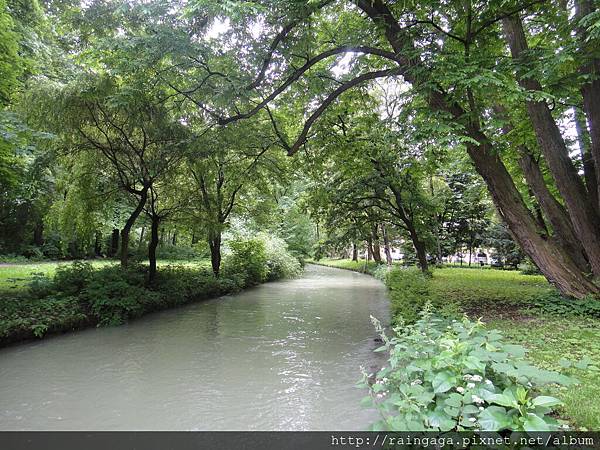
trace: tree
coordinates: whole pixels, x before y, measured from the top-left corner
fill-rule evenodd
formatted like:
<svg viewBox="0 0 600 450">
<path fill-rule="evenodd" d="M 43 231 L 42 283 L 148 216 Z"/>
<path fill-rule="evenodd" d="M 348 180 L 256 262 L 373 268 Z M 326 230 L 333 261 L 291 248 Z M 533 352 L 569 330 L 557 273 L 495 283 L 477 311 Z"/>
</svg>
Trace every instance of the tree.
<svg viewBox="0 0 600 450">
<path fill-rule="evenodd" d="M 464 145 L 478 172 L 485 181 L 499 213 L 521 246 L 551 282 L 565 294 L 580 297 L 600 291 L 588 275 L 591 270 L 597 277 L 596 261 L 598 254 L 596 218 L 588 199 L 588 195 L 564 150 L 562 139 L 543 97 L 536 94 L 544 87 L 531 76 L 526 80 L 517 70 L 522 90 L 517 88 L 511 77 L 513 66 L 504 63 L 505 44 L 497 38 L 499 23 L 503 22 L 517 64 L 523 65 L 524 35 L 515 27 L 520 13 L 536 10 L 530 3 L 491 2 L 476 7 L 470 2 L 448 3 L 431 1 L 409 7 L 404 4 L 379 0 L 360 0 L 355 4 L 369 23 L 353 15 L 354 11 L 329 2 L 315 3 L 299 12 L 286 1 L 266 17 L 270 18 L 285 11 L 290 20 L 273 38 L 264 59 L 267 69 L 274 60 L 277 66 L 269 80 L 282 80 L 249 109 L 230 113 L 208 109 L 216 121 L 223 124 L 249 117 L 280 97 L 285 98 L 284 92 L 312 69 L 322 67 L 323 61 L 341 54 L 352 53 L 356 55 L 350 75 L 338 82 L 324 83 L 329 91 L 312 99 L 314 108 L 293 140 L 283 139 L 283 145 L 290 155 L 296 153 L 306 142 L 312 127 L 323 113 L 345 92 L 371 80 L 399 75 L 411 85 L 415 98 L 425 102 L 436 122 Z M 493 123 L 487 113 L 501 92 L 512 107 L 525 99 L 541 149 L 551 167 L 552 177 L 569 209 L 569 219 L 579 239 L 584 243 L 588 264 L 584 268 L 561 243 L 561 239 L 546 238 L 535 216 L 528 208 L 496 147 Z M 312 44 L 301 66 L 294 62 L 295 52 L 305 44 L 301 37 L 312 33 L 301 26 L 310 20 L 322 22 L 322 34 L 312 34 Z M 327 48 L 331 35 L 328 20 L 332 17 L 347 25 L 334 42 L 339 45 Z M 563 33 L 553 49 L 568 55 L 574 47 L 568 33 Z M 596 83 L 585 77 L 576 79 L 589 100 L 596 92 Z M 587 53 L 577 68 L 589 73 L 596 60 Z M 264 69 L 249 86 L 269 89 L 271 83 L 265 82 Z M 588 107 L 585 115 L 592 129 L 597 129 L 595 112 Z M 527 63 L 540 68 L 544 61 L 527 52 Z M 245 95 L 236 107 L 243 106 L 250 96 Z M 539 13 L 542 19 L 548 21 L 549 14 Z M 566 15 L 552 8 L 554 16 Z M 586 7 L 593 13 L 593 5 L 588 2 Z"/>
</svg>

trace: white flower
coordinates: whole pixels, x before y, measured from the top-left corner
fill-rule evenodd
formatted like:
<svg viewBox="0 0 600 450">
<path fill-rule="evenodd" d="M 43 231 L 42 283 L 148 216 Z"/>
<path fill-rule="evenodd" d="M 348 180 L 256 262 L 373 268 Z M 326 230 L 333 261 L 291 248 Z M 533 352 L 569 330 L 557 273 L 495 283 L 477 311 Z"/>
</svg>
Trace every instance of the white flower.
<svg viewBox="0 0 600 450">
<path fill-rule="evenodd" d="M 475 395 L 472 395 L 472 401 L 477 404 L 485 403 L 483 402 L 485 401 L 481 398 Z"/>
<path fill-rule="evenodd" d="M 493 384 L 491 380 L 487 379 L 486 378 L 485 382 L 487 385 L 491 385 Z"/>
<path fill-rule="evenodd" d="M 485 410 L 484 409 L 484 407 L 480 406 L 479 409 L 481 411 Z"/>
<path fill-rule="evenodd" d="M 456 391 L 462 394 L 462 392 L 463 394 L 465 390 L 464 388 L 459 386 L 459 387 L 456 388 Z"/>
<path fill-rule="evenodd" d="M 476 420 L 476 418 L 472 417 L 468 419 L 470 422 L 475 422 Z"/>
<path fill-rule="evenodd" d="M 471 378 L 471 380 L 476 382 L 480 382 L 482 381 L 482 377 L 479 375 L 473 375 Z"/>
<path fill-rule="evenodd" d="M 386 383 L 388 382 L 388 378 L 385 377 L 381 379 L 382 383 Z"/>
<path fill-rule="evenodd" d="M 473 383 L 468 383 L 467 386 L 467 388 L 471 389 L 475 387 L 475 384 Z"/>
<path fill-rule="evenodd" d="M 422 384 L 422 381 L 419 379 L 414 380 L 411 384 L 411 385 L 415 386 L 413 385 L 418 385 Z"/>
<path fill-rule="evenodd" d="M 468 374 L 467 374 L 463 376 L 463 379 L 466 380 L 470 380 L 472 379 L 472 375 Z"/>
</svg>

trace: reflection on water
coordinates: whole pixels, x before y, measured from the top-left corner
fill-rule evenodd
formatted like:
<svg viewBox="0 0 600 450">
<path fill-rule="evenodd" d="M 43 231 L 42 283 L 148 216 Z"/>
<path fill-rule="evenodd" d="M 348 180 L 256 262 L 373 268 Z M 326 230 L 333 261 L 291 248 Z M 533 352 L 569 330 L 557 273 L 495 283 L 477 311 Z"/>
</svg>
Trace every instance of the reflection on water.
<svg viewBox="0 0 600 450">
<path fill-rule="evenodd" d="M 387 321 L 388 309 L 384 286 L 373 278 L 347 271 L 309 266 L 302 278 L 266 284 L 239 294 L 150 315 L 122 327 L 87 330 L 0 350 L 0 429 L 74 430 L 296 430 L 365 429 L 375 418 L 374 412 L 361 408 L 358 403 L 365 393 L 355 387 L 360 365 L 375 366 L 382 363 L 372 351 L 376 347 L 370 314 Z"/>
</svg>

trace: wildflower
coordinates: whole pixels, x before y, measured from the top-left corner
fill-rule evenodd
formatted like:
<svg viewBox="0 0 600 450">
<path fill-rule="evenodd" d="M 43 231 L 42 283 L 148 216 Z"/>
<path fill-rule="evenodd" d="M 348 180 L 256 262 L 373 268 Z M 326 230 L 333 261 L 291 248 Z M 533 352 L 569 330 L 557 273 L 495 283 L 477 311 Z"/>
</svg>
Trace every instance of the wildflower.
<svg viewBox="0 0 600 450">
<path fill-rule="evenodd" d="M 481 398 L 475 395 L 472 395 L 472 401 L 477 404 L 481 404 L 484 403 L 484 400 Z"/>
<path fill-rule="evenodd" d="M 468 374 L 467 374 L 463 376 L 463 379 L 466 380 L 470 380 L 472 379 L 472 375 Z"/>
<path fill-rule="evenodd" d="M 472 417 L 468 419 L 470 422 L 475 422 L 476 420 L 476 418 Z"/>
<path fill-rule="evenodd" d="M 462 392 L 463 394 L 465 390 L 464 388 L 459 386 L 459 387 L 456 388 L 456 391 L 462 394 Z"/>
<path fill-rule="evenodd" d="M 490 385 L 492 385 L 493 384 L 491 380 L 487 379 L 485 380 L 485 384 Z"/>
<path fill-rule="evenodd" d="M 473 383 L 468 383 L 467 386 L 467 388 L 471 389 L 475 387 L 475 384 Z"/>
<path fill-rule="evenodd" d="M 478 409 L 481 411 L 485 410 L 484 409 L 484 407 L 480 406 Z"/>
<path fill-rule="evenodd" d="M 473 375 L 471 378 L 472 381 L 476 382 L 480 382 L 482 381 L 482 377 L 479 375 Z"/>
<path fill-rule="evenodd" d="M 411 384 L 411 385 L 415 386 L 413 385 L 421 385 L 422 383 L 423 382 L 419 379 L 414 380 Z"/>
</svg>

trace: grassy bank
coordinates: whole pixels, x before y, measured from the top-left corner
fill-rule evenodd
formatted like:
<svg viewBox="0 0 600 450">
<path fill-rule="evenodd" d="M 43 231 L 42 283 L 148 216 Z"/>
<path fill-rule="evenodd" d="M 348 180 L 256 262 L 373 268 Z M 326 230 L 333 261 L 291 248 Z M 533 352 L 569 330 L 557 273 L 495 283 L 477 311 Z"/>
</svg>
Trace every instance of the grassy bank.
<svg viewBox="0 0 600 450">
<path fill-rule="evenodd" d="M 125 270 L 115 262 L 95 262 L 79 261 L 71 264 L 59 263 L 48 263 L 29 265 L 5 265 L 0 267 L 4 282 L 0 291 L 0 346 L 20 341 L 43 337 L 47 335 L 92 326 L 118 325 L 151 312 L 236 292 L 263 282 L 296 275 L 301 270 L 298 261 L 284 250 L 272 252 L 259 241 L 253 240 L 239 243 L 232 253 L 226 257 L 219 278 L 215 277 L 211 269 L 209 260 L 179 262 L 161 261 L 156 279 L 149 284 L 146 265 L 133 264 Z"/>
<path fill-rule="evenodd" d="M 600 430 L 600 405 L 597 400 L 600 396 L 600 308 L 599 301 L 590 300 L 583 302 L 562 299 L 542 276 L 524 275 L 516 271 L 464 269 L 456 268 L 435 269 L 431 277 L 426 277 L 414 269 L 395 268 L 385 276 L 389 290 L 392 312 L 396 320 L 401 316 L 410 321 L 414 318 L 420 307 L 428 300 L 439 309 L 449 314 L 465 312 L 472 318 L 482 317 L 489 327 L 498 329 L 511 341 L 529 348 L 528 358 L 537 366 L 575 376 L 582 383 L 573 387 L 555 389 L 553 393 L 565 403 L 560 412 L 576 426 L 593 430 Z M 320 260 L 319 264 L 346 269 L 357 263 L 346 260 Z M 381 276 L 382 272 L 370 268 L 368 272 Z"/>
</svg>

